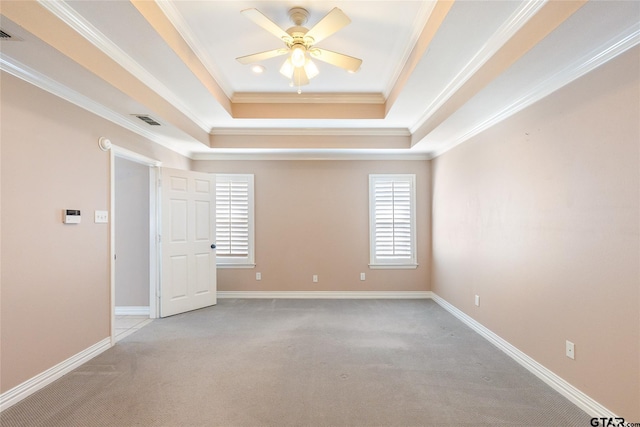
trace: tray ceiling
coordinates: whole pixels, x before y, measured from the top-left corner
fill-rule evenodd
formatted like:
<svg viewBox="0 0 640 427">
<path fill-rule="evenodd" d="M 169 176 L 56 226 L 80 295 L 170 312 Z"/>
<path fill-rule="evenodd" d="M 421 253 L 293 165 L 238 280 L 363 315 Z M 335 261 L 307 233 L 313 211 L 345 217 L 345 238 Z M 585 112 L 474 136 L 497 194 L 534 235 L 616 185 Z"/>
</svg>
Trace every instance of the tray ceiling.
<svg viewBox="0 0 640 427">
<path fill-rule="evenodd" d="M 0 28 L 13 38 L 1 40 L 1 68 L 193 159 L 265 156 L 288 158 L 358 156 L 432 158 L 556 90 L 640 42 L 640 2 L 619 1 L 334 1 L 180 1 L 2 1 Z M 295 6 L 309 10 L 308 29 L 337 6 L 352 20 L 350 24 L 318 43 L 318 47 L 363 59 L 359 73 L 347 73 L 342 69 L 316 60 L 320 73 L 299 94 L 279 72 L 284 56 L 260 61 L 265 70 L 259 75 L 235 58 L 284 46 L 279 40 L 239 12 L 254 7 L 283 29 L 292 26 L 286 11 Z M 134 116 L 144 114 L 161 124 L 153 127 Z"/>
</svg>

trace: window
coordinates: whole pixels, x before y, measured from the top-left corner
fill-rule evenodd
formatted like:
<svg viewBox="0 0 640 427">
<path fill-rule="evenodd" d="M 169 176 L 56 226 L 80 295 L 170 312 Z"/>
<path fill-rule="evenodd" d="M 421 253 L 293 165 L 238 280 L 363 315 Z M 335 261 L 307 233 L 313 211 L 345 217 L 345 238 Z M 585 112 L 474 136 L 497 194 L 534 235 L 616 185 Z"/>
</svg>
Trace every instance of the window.
<svg viewBox="0 0 640 427">
<path fill-rule="evenodd" d="M 415 208 L 415 184 L 416 180 L 414 174 L 371 174 L 369 178 L 370 224 L 370 268 L 417 268 L 416 243 Z"/>
<path fill-rule="evenodd" d="M 254 176 L 250 174 L 216 174 L 216 252 L 218 267 L 233 267 L 238 268 L 255 266 L 254 253 Z"/>
</svg>

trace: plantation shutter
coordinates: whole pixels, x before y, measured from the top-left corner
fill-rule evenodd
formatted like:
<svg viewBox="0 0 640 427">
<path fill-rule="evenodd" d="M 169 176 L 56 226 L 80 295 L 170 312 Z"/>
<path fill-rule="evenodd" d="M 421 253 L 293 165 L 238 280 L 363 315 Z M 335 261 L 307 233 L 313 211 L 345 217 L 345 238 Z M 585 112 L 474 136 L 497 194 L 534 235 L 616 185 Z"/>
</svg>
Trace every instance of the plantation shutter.
<svg viewBox="0 0 640 427">
<path fill-rule="evenodd" d="M 253 210 L 252 205 L 253 175 L 246 175 L 216 174 L 216 254 L 219 260 L 232 263 L 243 262 L 252 262 L 252 250 L 253 240 L 252 236 Z"/>
<path fill-rule="evenodd" d="M 371 175 L 370 180 L 371 215 L 371 238 L 372 250 L 371 265 L 398 265 L 402 264 L 411 265 L 416 264 L 415 247 L 415 175 Z"/>
</svg>

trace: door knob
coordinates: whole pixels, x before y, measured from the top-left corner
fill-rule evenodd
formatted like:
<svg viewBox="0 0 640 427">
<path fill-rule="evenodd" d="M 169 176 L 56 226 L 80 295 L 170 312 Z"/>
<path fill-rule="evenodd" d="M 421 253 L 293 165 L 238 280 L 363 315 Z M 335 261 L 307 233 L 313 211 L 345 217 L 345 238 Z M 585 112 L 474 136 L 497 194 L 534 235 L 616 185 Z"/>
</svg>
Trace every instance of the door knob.
<svg viewBox="0 0 640 427">
<path fill-rule="evenodd" d="M 216 245 L 215 244 L 211 244 L 211 249 L 215 249 L 216 247 Z"/>
</svg>

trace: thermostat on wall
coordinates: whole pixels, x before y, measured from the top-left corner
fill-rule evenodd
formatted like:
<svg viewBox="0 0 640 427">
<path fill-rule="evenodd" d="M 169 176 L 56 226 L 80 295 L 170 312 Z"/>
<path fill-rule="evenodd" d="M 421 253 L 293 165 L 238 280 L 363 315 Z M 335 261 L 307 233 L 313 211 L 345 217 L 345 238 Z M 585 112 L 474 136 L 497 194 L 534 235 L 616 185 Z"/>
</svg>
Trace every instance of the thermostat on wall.
<svg viewBox="0 0 640 427">
<path fill-rule="evenodd" d="M 81 212 L 80 210 L 76 210 L 64 209 L 63 212 L 63 223 L 68 224 L 77 224 L 81 222 Z"/>
</svg>

